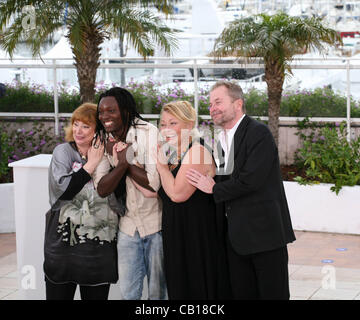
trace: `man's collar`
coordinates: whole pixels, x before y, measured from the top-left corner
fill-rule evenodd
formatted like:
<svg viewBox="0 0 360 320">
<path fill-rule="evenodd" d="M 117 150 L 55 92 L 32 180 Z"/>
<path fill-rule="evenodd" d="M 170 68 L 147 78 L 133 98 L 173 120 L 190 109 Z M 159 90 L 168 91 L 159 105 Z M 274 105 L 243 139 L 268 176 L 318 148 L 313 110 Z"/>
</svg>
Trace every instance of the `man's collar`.
<svg viewBox="0 0 360 320">
<path fill-rule="evenodd" d="M 246 114 L 243 114 L 243 115 L 235 124 L 231 129 L 223 129 L 224 133 L 227 133 L 228 136 L 233 136 L 235 133 L 241 122 L 244 118 Z"/>
</svg>

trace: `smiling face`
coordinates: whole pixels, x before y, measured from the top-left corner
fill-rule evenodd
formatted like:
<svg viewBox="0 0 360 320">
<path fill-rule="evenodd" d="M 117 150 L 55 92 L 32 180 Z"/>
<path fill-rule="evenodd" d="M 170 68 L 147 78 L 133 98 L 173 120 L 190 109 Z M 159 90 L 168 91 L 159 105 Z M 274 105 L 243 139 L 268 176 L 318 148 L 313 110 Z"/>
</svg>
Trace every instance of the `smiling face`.
<svg viewBox="0 0 360 320">
<path fill-rule="evenodd" d="M 102 124 L 107 132 L 110 132 L 118 136 L 123 132 L 123 123 L 119 107 L 115 97 L 108 96 L 101 99 L 99 105 L 99 119 Z"/>
<path fill-rule="evenodd" d="M 73 138 L 76 144 L 79 148 L 86 148 L 90 146 L 95 133 L 95 124 L 90 125 L 86 123 L 79 120 L 75 120 L 72 126 Z"/>
<path fill-rule="evenodd" d="M 243 115 L 242 108 L 242 99 L 233 100 L 230 96 L 228 90 L 225 86 L 220 86 L 210 92 L 210 114 L 215 124 L 225 129 L 231 129 L 241 117 Z"/>
<path fill-rule="evenodd" d="M 192 129 L 192 123 L 187 123 L 183 121 L 178 119 L 173 115 L 167 111 L 163 111 L 161 115 L 160 124 L 160 131 L 163 137 L 165 138 L 166 142 L 173 146 L 179 146 L 181 143 L 182 134 L 185 135 Z"/>
</svg>

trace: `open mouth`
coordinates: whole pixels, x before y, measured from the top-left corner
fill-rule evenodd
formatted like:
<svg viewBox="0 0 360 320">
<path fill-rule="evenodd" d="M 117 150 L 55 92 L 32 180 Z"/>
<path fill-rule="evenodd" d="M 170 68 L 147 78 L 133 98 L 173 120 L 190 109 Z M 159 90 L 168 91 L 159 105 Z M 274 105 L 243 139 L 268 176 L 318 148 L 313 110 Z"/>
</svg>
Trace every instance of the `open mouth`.
<svg viewBox="0 0 360 320">
<path fill-rule="evenodd" d="M 176 139 L 178 137 L 175 135 L 167 135 L 164 137 L 166 141 L 168 141 Z"/>
<path fill-rule="evenodd" d="M 163 130 L 161 130 L 161 134 L 164 140 L 168 141 L 177 137 L 177 135 L 173 130 L 165 129 Z"/>
<path fill-rule="evenodd" d="M 113 125 L 113 121 L 107 121 L 103 123 L 105 128 L 111 127 Z"/>
</svg>

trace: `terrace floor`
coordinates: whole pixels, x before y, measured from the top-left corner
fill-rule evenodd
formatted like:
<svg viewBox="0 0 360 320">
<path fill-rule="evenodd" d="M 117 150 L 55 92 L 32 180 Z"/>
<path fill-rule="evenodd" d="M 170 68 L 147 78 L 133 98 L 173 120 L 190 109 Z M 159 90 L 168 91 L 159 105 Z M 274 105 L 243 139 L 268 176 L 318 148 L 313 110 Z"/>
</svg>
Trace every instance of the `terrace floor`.
<svg viewBox="0 0 360 320">
<path fill-rule="evenodd" d="M 289 268 L 291 300 L 360 300 L 360 236 L 356 235 L 349 235 L 296 231 L 297 240 L 293 243 L 288 245 L 289 255 Z M 18 299 L 18 292 L 16 248 L 16 233 L 9 233 L 7 234 L 0 234 L 0 300 L 14 300 Z"/>
</svg>

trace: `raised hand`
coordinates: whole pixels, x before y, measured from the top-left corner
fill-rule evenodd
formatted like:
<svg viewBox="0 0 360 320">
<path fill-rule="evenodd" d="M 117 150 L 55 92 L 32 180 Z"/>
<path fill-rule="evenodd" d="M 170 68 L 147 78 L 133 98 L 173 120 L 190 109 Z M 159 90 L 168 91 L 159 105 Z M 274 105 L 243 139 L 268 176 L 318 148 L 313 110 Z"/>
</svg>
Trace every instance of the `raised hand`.
<svg viewBox="0 0 360 320">
<path fill-rule="evenodd" d="M 98 138 L 90 147 L 88 150 L 87 154 L 88 160 L 86 164 L 84 165 L 84 169 L 90 174 L 92 174 L 100 162 L 104 154 L 104 143 L 101 143 L 100 138 Z"/>
<path fill-rule="evenodd" d="M 156 164 L 157 170 L 159 173 L 164 170 L 169 170 L 168 164 L 168 160 L 166 156 L 164 151 L 163 146 L 158 144 L 156 150 L 154 149 L 153 151 L 153 155 L 156 160 Z"/>
</svg>

